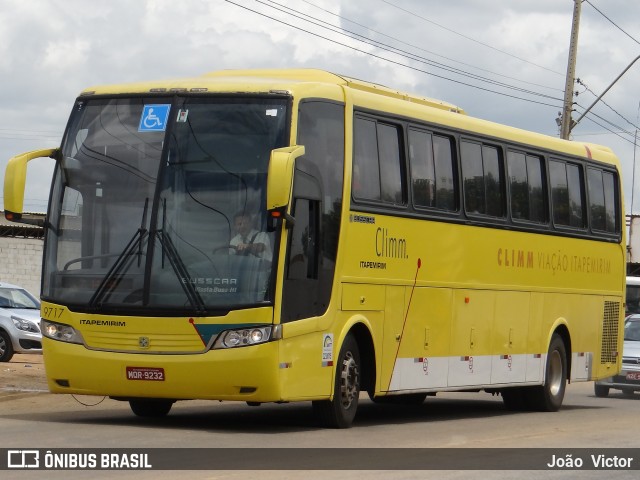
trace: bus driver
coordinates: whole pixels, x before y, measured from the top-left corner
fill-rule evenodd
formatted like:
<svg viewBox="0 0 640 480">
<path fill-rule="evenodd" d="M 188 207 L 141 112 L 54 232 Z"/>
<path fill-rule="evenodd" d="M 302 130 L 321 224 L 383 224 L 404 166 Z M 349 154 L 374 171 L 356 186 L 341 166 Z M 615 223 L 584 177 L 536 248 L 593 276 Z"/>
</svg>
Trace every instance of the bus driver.
<svg viewBox="0 0 640 480">
<path fill-rule="evenodd" d="M 262 259 L 271 260 L 272 255 L 269 238 L 267 234 L 256 230 L 252 228 L 250 215 L 244 212 L 239 212 L 234 217 L 234 228 L 237 233 L 230 241 L 230 245 L 237 255 L 253 255 Z"/>
</svg>

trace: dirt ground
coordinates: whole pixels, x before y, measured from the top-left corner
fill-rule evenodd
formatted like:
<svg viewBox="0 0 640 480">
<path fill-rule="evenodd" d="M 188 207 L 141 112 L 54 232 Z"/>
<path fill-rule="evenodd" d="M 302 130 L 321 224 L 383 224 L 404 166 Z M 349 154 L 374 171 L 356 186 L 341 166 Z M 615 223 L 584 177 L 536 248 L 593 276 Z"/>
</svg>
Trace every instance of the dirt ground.
<svg viewBox="0 0 640 480">
<path fill-rule="evenodd" d="M 46 381 L 43 359 L 42 354 L 15 354 L 10 362 L 0 362 L 0 394 L 14 392 L 48 391 Z"/>
</svg>

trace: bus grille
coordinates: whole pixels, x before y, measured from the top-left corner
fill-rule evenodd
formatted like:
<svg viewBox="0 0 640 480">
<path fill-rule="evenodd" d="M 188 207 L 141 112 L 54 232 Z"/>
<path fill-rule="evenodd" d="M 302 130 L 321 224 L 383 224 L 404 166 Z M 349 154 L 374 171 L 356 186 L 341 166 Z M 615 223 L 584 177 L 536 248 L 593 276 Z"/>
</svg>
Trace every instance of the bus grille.
<svg viewBox="0 0 640 480">
<path fill-rule="evenodd" d="M 618 331 L 620 307 L 620 302 L 606 301 L 604 303 L 603 327 L 602 334 L 601 357 L 601 364 L 616 363 L 617 359 L 617 347 Z"/>
</svg>

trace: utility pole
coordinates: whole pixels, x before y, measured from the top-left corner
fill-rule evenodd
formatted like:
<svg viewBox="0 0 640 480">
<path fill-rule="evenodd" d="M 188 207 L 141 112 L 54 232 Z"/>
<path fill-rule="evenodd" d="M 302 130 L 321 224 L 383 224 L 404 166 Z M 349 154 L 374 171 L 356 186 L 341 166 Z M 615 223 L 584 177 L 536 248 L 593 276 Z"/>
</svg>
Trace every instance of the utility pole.
<svg viewBox="0 0 640 480">
<path fill-rule="evenodd" d="M 577 50 L 579 26 L 581 11 L 581 4 L 583 0 L 574 0 L 573 20 L 566 78 L 564 102 L 563 107 L 560 135 L 562 139 L 569 139 L 572 123 L 571 115 L 573 108 L 573 96 L 575 77 L 575 69 L 577 54 Z"/>
</svg>

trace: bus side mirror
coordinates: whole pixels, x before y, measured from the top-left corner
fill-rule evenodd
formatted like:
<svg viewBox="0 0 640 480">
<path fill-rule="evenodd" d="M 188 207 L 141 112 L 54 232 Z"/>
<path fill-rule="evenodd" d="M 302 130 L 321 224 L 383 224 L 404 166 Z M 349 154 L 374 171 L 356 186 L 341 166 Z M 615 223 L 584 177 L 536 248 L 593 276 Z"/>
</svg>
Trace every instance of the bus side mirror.
<svg viewBox="0 0 640 480">
<path fill-rule="evenodd" d="M 293 185 L 295 159 L 305 154 L 305 146 L 293 146 L 273 150 L 271 153 L 267 176 L 267 210 L 272 213 L 272 216 L 279 216 L 273 214 L 277 212 L 282 216 L 286 216 L 286 212 L 291 196 Z"/>
<path fill-rule="evenodd" d="M 24 201 L 24 197 L 26 185 L 27 167 L 28 162 L 34 159 L 47 157 L 56 158 L 59 152 L 59 149 L 43 149 L 25 153 L 11 158 L 8 163 L 5 171 L 4 184 L 4 200 L 5 218 L 10 221 L 40 225 L 44 225 L 43 220 L 22 219 Z"/>
</svg>

